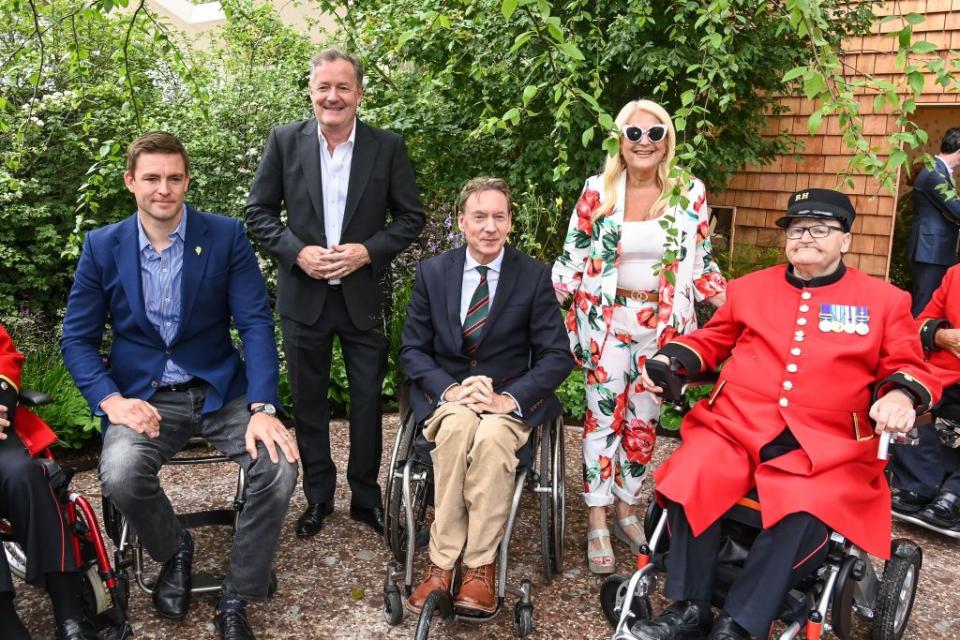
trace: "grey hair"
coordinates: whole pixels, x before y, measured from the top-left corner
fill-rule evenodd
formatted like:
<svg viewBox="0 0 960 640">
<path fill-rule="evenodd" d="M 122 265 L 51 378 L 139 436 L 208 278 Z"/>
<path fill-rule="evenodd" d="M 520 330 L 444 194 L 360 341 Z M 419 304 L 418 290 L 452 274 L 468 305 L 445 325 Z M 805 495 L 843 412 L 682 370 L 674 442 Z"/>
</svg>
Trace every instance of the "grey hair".
<svg viewBox="0 0 960 640">
<path fill-rule="evenodd" d="M 353 66 L 355 74 L 358 89 L 363 89 L 363 82 L 364 74 L 363 65 L 359 58 L 338 47 L 333 46 L 323 50 L 315 55 L 310 61 L 309 78 L 309 84 L 312 86 L 317 67 L 326 62 L 332 62 L 338 60 L 345 60 Z"/>
</svg>

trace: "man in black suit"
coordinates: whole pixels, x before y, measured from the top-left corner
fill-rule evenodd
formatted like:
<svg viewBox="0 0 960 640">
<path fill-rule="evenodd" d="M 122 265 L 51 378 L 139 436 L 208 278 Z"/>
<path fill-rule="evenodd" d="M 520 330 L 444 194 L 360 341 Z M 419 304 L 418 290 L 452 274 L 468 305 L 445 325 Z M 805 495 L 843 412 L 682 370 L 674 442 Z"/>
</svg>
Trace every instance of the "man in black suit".
<svg viewBox="0 0 960 640">
<path fill-rule="evenodd" d="M 449 589 L 455 563 L 462 552 L 463 576 L 454 606 L 471 612 L 490 613 L 496 608 L 494 560 L 508 514 L 518 451 L 528 439 L 531 427 L 559 416 L 562 408 L 553 393 L 574 366 L 547 266 L 504 244 L 511 227 L 511 204 L 508 186 L 500 179 L 478 178 L 467 183 L 460 194 L 459 223 L 467 244 L 420 263 L 404 328 L 400 361 L 412 384 L 410 401 L 417 421 L 424 424 L 424 437 L 436 444 L 432 455 L 435 478 L 434 519 L 430 534 L 430 565 L 426 577 L 410 598 L 407 606 L 418 612 L 432 589 Z"/>
<path fill-rule="evenodd" d="M 315 119 L 282 125 L 271 130 L 248 200 L 245 215 L 250 233 L 279 260 L 277 308 L 281 317 L 287 365 L 293 396 L 298 440 L 304 469 L 303 488 L 309 505 L 297 524 L 296 535 L 308 538 L 321 530 L 324 516 L 332 512 L 337 471 L 330 456 L 328 391 L 333 337 L 339 337 L 348 378 L 351 404 L 350 427 L 351 446 L 347 474 L 352 494 L 350 516 L 382 533 L 382 501 L 378 478 L 381 456 L 381 385 L 386 372 L 388 345 L 384 307 L 391 301 L 387 278 L 390 261 L 417 237 L 424 226 L 424 212 L 402 136 L 366 125 L 355 116 L 363 94 L 363 68 L 358 58 L 332 47 L 311 60 L 309 87 Z M 286 222 L 281 219 L 281 208 L 286 208 Z"/>
<path fill-rule="evenodd" d="M 913 291 L 911 311 L 915 318 L 920 314 L 940 284 L 948 267 L 957 262 L 958 233 L 960 229 L 960 201 L 955 197 L 947 197 L 944 192 L 945 188 L 956 189 L 952 173 L 960 163 L 960 127 L 954 127 L 947 131 L 942 141 L 932 169 L 924 168 L 918 173 L 913 186 L 914 218 L 907 247 L 907 255 L 912 264 Z"/>
</svg>

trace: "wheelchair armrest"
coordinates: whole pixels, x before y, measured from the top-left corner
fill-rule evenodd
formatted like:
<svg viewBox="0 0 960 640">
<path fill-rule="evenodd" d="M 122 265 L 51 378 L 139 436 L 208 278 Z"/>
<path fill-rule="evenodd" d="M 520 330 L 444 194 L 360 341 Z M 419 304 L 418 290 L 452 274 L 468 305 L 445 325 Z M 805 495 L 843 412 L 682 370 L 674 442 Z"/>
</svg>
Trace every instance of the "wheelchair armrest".
<svg viewBox="0 0 960 640">
<path fill-rule="evenodd" d="M 29 407 L 35 407 L 53 403 L 53 398 L 46 393 L 29 389 L 22 389 L 19 394 L 18 400 L 21 405 Z"/>
</svg>

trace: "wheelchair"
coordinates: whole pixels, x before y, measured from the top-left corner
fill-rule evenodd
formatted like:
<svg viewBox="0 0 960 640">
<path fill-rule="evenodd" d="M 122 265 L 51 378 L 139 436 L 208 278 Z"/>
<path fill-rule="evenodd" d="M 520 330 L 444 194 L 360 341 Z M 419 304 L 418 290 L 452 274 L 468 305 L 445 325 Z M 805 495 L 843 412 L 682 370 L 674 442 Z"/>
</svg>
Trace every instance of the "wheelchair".
<svg viewBox="0 0 960 640">
<path fill-rule="evenodd" d="M 507 593 L 518 598 L 514 611 L 514 630 L 520 638 L 532 633 L 534 626 L 531 580 L 523 579 L 518 586 L 507 584 L 508 551 L 523 488 L 527 488 L 536 494 L 539 507 L 542 575 L 547 582 L 563 570 L 565 518 L 565 472 L 562 418 L 534 427 L 527 442 L 517 453 L 519 459 L 510 512 L 498 552 L 497 585 L 497 609 L 489 615 L 461 615 L 454 612 L 452 594 L 435 591 L 428 596 L 419 618 L 415 637 L 419 640 L 428 638 L 432 618 L 437 611 L 442 618 L 473 622 L 483 622 L 497 617 L 503 608 Z M 387 566 L 383 597 L 383 613 L 386 623 L 392 626 L 399 624 L 404 617 L 404 603 L 414 588 L 414 552 L 428 545 L 430 523 L 427 515 L 433 501 L 433 485 L 431 451 L 434 445 L 425 439 L 409 410 L 401 422 L 392 451 L 385 485 L 385 538 L 394 558 Z"/>
<path fill-rule="evenodd" d="M 129 598 L 129 579 L 126 572 L 112 566 L 96 515 L 87 498 L 68 487 L 76 470 L 63 470 L 55 460 L 50 450 L 46 449 L 37 456 L 37 460 L 44 468 L 54 493 L 60 501 L 73 535 L 73 548 L 77 565 L 81 575 L 81 599 L 86 617 L 93 623 L 98 632 L 104 633 L 105 640 L 126 640 L 134 636 L 126 617 Z M 26 576 L 26 554 L 12 536 L 12 528 L 8 522 L 0 519 L 0 541 L 12 574 L 22 579 Z M 18 398 L 19 404 L 28 407 L 36 407 L 52 402 L 50 395 L 30 390 L 22 390 Z"/>
<path fill-rule="evenodd" d="M 825 563 L 788 593 L 778 617 L 786 625 L 778 640 L 790 640 L 800 637 L 817 640 L 828 630 L 843 640 L 853 637 L 854 614 L 868 622 L 872 640 L 900 640 L 904 635 L 914 603 L 922 562 L 922 549 L 910 539 L 891 540 L 891 556 L 879 576 L 868 554 L 836 532 L 831 531 Z M 649 595 L 656 590 L 657 574 L 665 571 L 665 560 L 670 546 L 666 511 L 652 500 L 643 519 L 647 543 L 641 546 L 637 561 L 637 570 L 633 575 L 619 574 L 609 576 L 601 586 L 600 599 L 603 613 L 614 629 L 611 640 L 635 640 L 634 625 L 653 616 Z M 752 543 L 762 528 L 757 494 L 754 489 L 722 517 L 723 542 L 717 562 L 713 606 L 722 606 L 727 590 L 742 568 Z M 648 372 L 664 390 L 664 400 L 679 405 L 683 400 L 683 382 L 673 367 L 648 367 Z M 885 459 L 891 434 L 880 437 L 879 457 Z"/>
<path fill-rule="evenodd" d="M 953 472 L 960 468 L 960 404 L 948 404 L 934 409 L 933 422 L 934 426 L 937 430 L 946 471 Z M 954 539 L 960 539 L 960 527 L 947 528 L 938 526 L 925 520 L 921 519 L 914 514 L 902 513 L 896 510 L 892 510 L 892 514 L 895 519 L 915 525 Z"/>
<path fill-rule="evenodd" d="M 103 497 L 103 510 L 106 529 L 115 546 L 115 565 L 123 571 L 132 570 L 136 585 L 147 595 L 153 595 L 155 580 L 148 576 L 142 542 L 125 517 L 110 500 Z M 246 501 L 247 478 L 245 470 L 237 464 L 236 490 L 230 507 L 202 510 L 176 515 L 183 527 L 189 529 L 218 526 L 228 527 L 231 532 L 235 530 Z M 218 452 L 210 452 L 208 443 L 202 438 L 192 438 L 184 449 L 166 464 L 176 466 L 233 463 L 230 458 Z M 193 572 L 191 593 L 195 595 L 206 594 L 216 594 L 221 591 L 224 576 L 201 572 Z M 277 586 L 276 574 L 272 574 L 269 595 L 273 595 Z"/>
</svg>

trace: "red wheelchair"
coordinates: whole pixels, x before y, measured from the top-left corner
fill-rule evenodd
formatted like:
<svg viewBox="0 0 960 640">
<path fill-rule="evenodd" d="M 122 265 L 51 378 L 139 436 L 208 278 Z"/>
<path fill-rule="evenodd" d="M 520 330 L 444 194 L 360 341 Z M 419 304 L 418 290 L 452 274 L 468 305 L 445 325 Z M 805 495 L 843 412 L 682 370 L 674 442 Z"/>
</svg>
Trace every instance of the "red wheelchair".
<svg viewBox="0 0 960 640">
<path fill-rule="evenodd" d="M 126 572 L 113 570 L 96 515 L 86 497 L 70 489 L 70 482 L 76 470 L 63 470 L 54 458 L 50 448 L 58 439 L 50 427 L 38 420 L 28 446 L 38 463 L 43 466 L 54 493 L 58 497 L 73 536 L 72 545 L 76 562 L 81 574 L 84 613 L 106 640 L 125 640 L 134 636 L 126 617 L 129 592 L 129 581 Z M 0 519 L 0 540 L 12 574 L 23 580 L 26 573 L 26 555 L 18 543 L 13 540 L 11 524 Z M 53 402 L 48 394 L 22 389 L 17 400 L 24 407 L 35 407 Z"/>
</svg>

